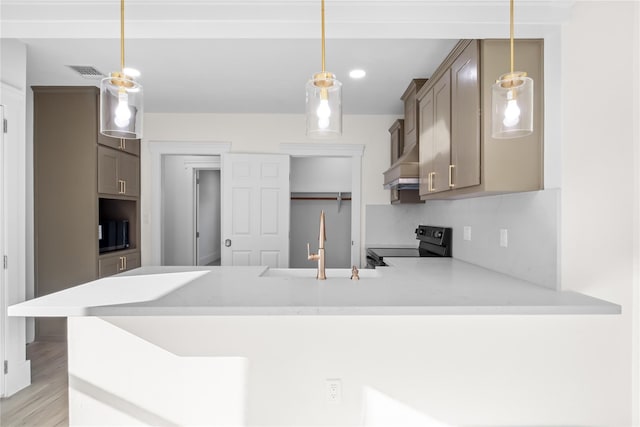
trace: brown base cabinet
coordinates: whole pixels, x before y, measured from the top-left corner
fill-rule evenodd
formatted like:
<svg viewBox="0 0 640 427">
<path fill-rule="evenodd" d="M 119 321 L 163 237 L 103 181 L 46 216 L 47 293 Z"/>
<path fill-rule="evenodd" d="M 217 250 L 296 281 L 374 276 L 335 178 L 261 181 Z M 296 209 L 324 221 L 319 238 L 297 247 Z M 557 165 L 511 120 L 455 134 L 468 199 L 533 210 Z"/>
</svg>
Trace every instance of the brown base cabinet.
<svg viewBox="0 0 640 427">
<path fill-rule="evenodd" d="M 128 252 L 124 253 L 118 253 L 114 255 L 101 255 L 98 262 L 99 266 L 99 270 L 98 274 L 99 278 L 103 278 L 109 276 L 140 267 L 141 261 L 140 252 Z"/>
<path fill-rule="evenodd" d="M 417 95 L 419 105 L 420 185 L 419 193 L 422 200 L 437 199 L 449 199 L 515 192 L 539 190 L 543 188 L 543 40 L 515 40 L 516 69 L 527 72 L 534 81 L 534 133 L 528 136 L 512 139 L 494 139 L 491 135 L 491 88 L 497 78 L 509 70 L 509 40 L 461 40 L 428 82 L 420 90 Z"/>
</svg>

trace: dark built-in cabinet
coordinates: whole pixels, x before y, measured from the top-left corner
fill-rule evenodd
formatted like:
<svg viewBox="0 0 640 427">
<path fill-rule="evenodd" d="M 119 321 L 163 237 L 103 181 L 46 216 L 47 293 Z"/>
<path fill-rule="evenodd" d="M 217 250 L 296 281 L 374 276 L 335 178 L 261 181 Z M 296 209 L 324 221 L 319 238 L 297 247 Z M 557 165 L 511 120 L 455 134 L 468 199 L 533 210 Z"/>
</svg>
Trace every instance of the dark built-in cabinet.
<svg viewBox="0 0 640 427">
<path fill-rule="evenodd" d="M 83 283 L 140 266 L 140 157 L 140 142 L 136 140 L 123 140 L 104 136 L 99 133 L 99 90 L 95 87 L 50 87 L 34 86 L 34 255 L 35 296 L 39 297 Z M 126 222 L 128 229 L 126 246 L 118 250 L 100 253 L 99 246 L 100 224 L 108 221 Z M 66 338 L 66 322 L 64 318 L 38 318 L 36 322 L 36 340 L 59 340 Z"/>
</svg>

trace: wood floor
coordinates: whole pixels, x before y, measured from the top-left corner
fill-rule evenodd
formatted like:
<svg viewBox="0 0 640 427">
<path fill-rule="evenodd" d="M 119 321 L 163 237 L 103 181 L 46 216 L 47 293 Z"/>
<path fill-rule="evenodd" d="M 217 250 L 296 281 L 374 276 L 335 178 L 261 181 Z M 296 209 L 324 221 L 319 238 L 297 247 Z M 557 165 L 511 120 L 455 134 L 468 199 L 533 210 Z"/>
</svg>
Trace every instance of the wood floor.
<svg viewBox="0 0 640 427">
<path fill-rule="evenodd" d="M 67 364 L 67 348 L 65 342 L 35 342 L 27 346 L 27 358 L 31 360 L 32 382 L 30 386 L 8 398 L 0 400 L 0 426 L 4 427 L 13 426 L 32 426 L 36 427 L 63 426 L 68 426 L 68 387 Z"/>
</svg>

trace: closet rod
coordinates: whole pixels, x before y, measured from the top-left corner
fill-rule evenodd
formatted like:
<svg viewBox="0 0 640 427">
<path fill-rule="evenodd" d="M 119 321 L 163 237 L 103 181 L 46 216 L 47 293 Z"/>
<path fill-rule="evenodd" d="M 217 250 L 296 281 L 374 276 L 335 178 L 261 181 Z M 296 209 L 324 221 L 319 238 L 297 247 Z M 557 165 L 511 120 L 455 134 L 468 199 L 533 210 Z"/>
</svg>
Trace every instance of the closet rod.
<svg viewBox="0 0 640 427">
<path fill-rule="evenodd" d="M 349 200 L 353 200 L 350 198 L 346 198 L 330 197 L 299 197 L 293 196 L 292 195 L 291 200 L 344 200 L 342 201 Z"/>
</svg>

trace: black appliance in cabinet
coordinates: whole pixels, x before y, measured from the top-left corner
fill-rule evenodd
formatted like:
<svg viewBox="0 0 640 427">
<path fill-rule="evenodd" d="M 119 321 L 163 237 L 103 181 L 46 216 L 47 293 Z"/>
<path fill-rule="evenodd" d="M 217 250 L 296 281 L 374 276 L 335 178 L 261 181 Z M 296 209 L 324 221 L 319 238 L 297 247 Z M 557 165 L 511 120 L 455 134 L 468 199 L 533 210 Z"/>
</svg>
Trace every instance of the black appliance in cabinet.
<svg viewBox="0 0 640 427">
<path fill-rule="evenodd" d="M 107 220 L 101 222 L 99 225 L 99 252 L 102 253 L 129 248 L 129 220 Z"/>
</svg>

